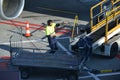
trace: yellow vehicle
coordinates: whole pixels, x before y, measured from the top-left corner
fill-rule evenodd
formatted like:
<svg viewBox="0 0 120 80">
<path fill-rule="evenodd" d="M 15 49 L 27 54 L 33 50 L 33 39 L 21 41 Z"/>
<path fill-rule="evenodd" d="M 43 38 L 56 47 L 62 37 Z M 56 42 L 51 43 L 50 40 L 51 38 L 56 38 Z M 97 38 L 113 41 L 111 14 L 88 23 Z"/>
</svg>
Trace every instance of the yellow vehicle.
<svg viewBox="0 0 120 80">
<path fill-rule="evenodd" d="M 88 36 L 92 38 L 93 39 L 92 48 L 93 53 L 100 55 L 112 57 L 115 57 L 120 49 L 119 50 L 120 46 L 120 32 L 119 34 L 120 30 L 120 0 L 102 0 L 102 1 L 92 7 L 91 6 L 90 13 L 90 27 L 87 28 L 87 31 L 89 28 L 88 34 L 85 36 Z M 70 50 L 75 52 L 72 47 L 78 42 L 75 39 L 70 45 Z"/>
</svg>

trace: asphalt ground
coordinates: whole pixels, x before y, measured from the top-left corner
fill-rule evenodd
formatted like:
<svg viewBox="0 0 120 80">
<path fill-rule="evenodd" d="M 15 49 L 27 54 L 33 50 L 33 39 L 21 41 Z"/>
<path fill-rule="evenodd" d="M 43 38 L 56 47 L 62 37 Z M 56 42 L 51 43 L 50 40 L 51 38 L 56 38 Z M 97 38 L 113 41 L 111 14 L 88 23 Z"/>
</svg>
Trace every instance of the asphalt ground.
<svg viewBox="0 0 120 80">
<path fill-rule="evenodd" d="M 61 53 L 65 53 L 67 52 L 63 50 L 65 49 L 68 50 L 69 40 L 69 39 L 65 37 L 70 37 L 71 33 L 72 32 L 66 30 L 71 30 L 71 29 L 74 24 L 74 18 L 77 12 L 78 14 L 79 12 L 79 25 L 84 26 L 86 26 L 89 22 L 89 9 L 90 5 L 81 4 L 78 6 L 77 4 L 77 7 L 75 6 L 72 7 L 69 9 L 69 6 L 68 9 L 66 4 L 62 9 L 63 9 L 61 12 L 61 7 L 63 7 L 59 5 L 58 6 L 56 1 L 56 8 L 58 9 L 53 10 L 55 8 L 51 7 L 54 5 L 48 5 L 47 6 L 48 2 L 43 0 L 41 1 L 36 0 L 34 1 L 30 0 L 26 0 L 26 4 L 25 8 L 23 12 L 19 18 L 15 19 L 15 21 L 7 21 L 1 20 L 0 28 L 1 26 L 0 33 L 0 57 L 3 58 L 9 58 L 10 54 L 9 52 L 10 48 L 10 43 L 9 45 L 10 37 L 10 36 L 15 35 L 23 35 L 25 32 L 26 21 L 29 21 L 30 25 L 30 31 L 32 34 L 32 36 L 28 38 L 24 37 L 24 36 L 22 37 L 23 43 L 24 48 L 28 48 L 31 51 L 33 51 L 33 49 L 40 49 L 41 52 L 44 53 L 48 53 L 50 48 L 49 47 L 47 41 L 46 43 L 46 39 L 42 40 L 40 39 L 44 38 L 45 35 L 43 29 L 45 27 L 41 28 L 42 23 L 46 23 L 47 20 L 50 19 L 54 20 L 57 23 L 65 22 L 66 23 L 64 27 L 62 26 L 61 26 L 57 28 L 61 30 L 59 31 L 58 32 L 58 38 L 66 38 L 64 39 L 58 39 L 59 43 L 63 46 L 58 48 L 60 49 L 55 53 L 57 54 Z M 104 69 L 120 69 L 120 60 L 119 56 L 115 57 L 116 58 L 111 59 L 104 57 L 93 55 L 86 65 L 91 69 L 95 69 L 99 70 Z M 45 75 L 35 74 L 37 75 L 33 75 L 28 79 L 26 80 L 61 80 L 61 78 L 57 78 L 49 75 Z M 11 73 L 16 74 L 17 73 L 13 73 L 17 71 L 18 76 L 19 74 L 18 68 L 17 70 L 13 65 L 11 69 L 11 67 L 10 64 L 7 65 L 7 67 L 2 65 L 1 71 L 0 73 L 2 73 L 3 68 L 8 71 L 8 72 L 8 76 L 10 71 L 13 71 Z M 118 80 L 120 79 L 119 75 L 112 76 L 112 75 L 110 76 L 102 77 L 98 77 L 102 80 Z M 80 79 L 81 80 L 95 80 L 92 78 L 82 78 L 89 76 L 87 72 L 82 72 L 79 77 Z M 14 37 L 12 42 L 16 41 L 20 41 L 19 38 Z M 22 33 L 20 33 L 20 29 L 18 29 L 18 27 L 22 27 Z M 0 59 L 0 61 L 4 62 L 3 59 Z M 48 7 L 52 8 L 52 10 L 52 12 L 50 8 L 49 10 Z M 76 8 L 75 10 L 77 11 L 74 11 L 74 7 L 75 8 Z M 39 50 L 36 51 L 38 54 Z M 72 3 L 70 2 L 69 4 L 71 5 Z M 81 6 L 84 6 L 84 8 L 82 7 L 81 9 Z M 21 21 L 17 23 L 16 21 Z M 8 70 L 8 68 L 9 66 L 10 70 Z M 61 3 L 62 5 L 62 1 L 60 1 Z M 75 5 L 75 1 L 73 5 Z M 53 2 L 55 1 L 53 0 L 52 0 Z M 67 12 L 64 11 L 68 10 L 67 11 Z M 45 71 L 41 72 L 42 73 Z M 32 2 L 32 6 L 31 4 Z M 60 6 L 60 8 L 58 7 Z M 71 9 L 72 8 L 72 12 Z M 69 54 L 68 52 L 67 54 Z M 7 62 L 9 63 L 9 61 Z M 23 23 L 20 23 L 21 22 Z"/>
</svg>

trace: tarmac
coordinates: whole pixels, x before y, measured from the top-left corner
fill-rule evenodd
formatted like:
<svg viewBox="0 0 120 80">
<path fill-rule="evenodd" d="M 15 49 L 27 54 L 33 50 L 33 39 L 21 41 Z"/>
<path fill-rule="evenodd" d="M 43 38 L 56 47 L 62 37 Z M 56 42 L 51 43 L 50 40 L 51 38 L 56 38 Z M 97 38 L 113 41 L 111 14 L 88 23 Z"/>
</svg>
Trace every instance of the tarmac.
<svg viewBox="0 0 120 80">
<path fill-rule="evenodd" d="M 24 10 L 20 17 L 16 19 L 13 21 L 9 21 L 1 20 L 0 23 L 0 28 L 1 26 L 0 33 L 0 54 L 1 62 L 3 59 L 1 58 L 9 58 L 10 54 L 10 38 L 13 34 L 12 40 L 13 44 L 15 43 L 13 42 L 17 42 L 22 40 L 22 45 L 21 43 L 17 43 L 17 45 L 12 45 L 15 47 L 15 46 L 19 47 L 23 46 L 24 51 L 29 50 L 30 52 L 39 53 L 39 52 L 44 54 L 49 52 L 50 48 L 49 49 L 48 43 L 46 38 L 44 38 L 45 36 L 44 28 L 43 23 L 45 23 L 46 25 L 47 20 L 52 19 L 54 22 L 59 23 L 67 23 L 63 26 L 60 26 L 56 29 L 58 29 L 57 34 L 58 34 L 59 50 L 55 53 L 57 54 L 61 54 L 65 53 L 67 54 L 71 54 L 68 49 L 70 40 L 69 39 L 71 35 L 72 26 L 74 25 L 74 18 L 79 11 L 79 25 L 84 26 L 88 25 L 89 21 L 89 7 L 81 8 L 78 11 L 78 7 L 82 7 L 80 5 L 74 6 L 66 9 L 68 10 L 74 7 L 76 7 L 75 11 L 72 9 L 73 10 L 72 13 L 67 11 L 67 13 L 63 12 L 55 11 L 56 9 L 53 11 L 49 11 L 52 9 L 48 9 L 48 7 L 53 8 L 52 5 L 43 6 L 47 4 L 44 3 L 48 3 L 48 2 L 44 0 L 40 1 L 37 0 L 33 1 L 32 0 L 30 1 L 26 0 L 26 5 Z M 112 59 L 109 59 L 104 57 L 93 55 L 90 60 L 91 61 L 87 62 L 87 66 L 92 69 L 99 69 L 97 70 L 106 69 L 119 69 L 120 64 L 120 60 L 119 56 L 116 57 Z M 25 31 L 26 21 L 29 21 L 30 25 L 30 31 L 32 36 L 27 38 L 21 35 L 25 34 Z M 115 76 L 105 77 L 100 77 L 101 80 L 119 80 L 120 78 L 118 74 L 115 78 Z M 30 77 L 31 78 L 27 80 L 57 80 L 55 79 L 45 79 L 45 77 L 40 78 L 39 75 L 38 75 Z M 86 76 L 89 74 L 85 72 L 81 72 L 79 77 L 82 78 L 79 80 L 88 80 L 83 78 L 80 77 Z M 64 8 L 61 8 L 65 10 L 67 6 L 67 5 L 64 4 Z M 14 70 L 17 71 L 17 69 L 16 68 L 12 69 L 10 67 L 10 70 Z M 57 7 L 56 8 L 60 10 L 61 10 L 57 4 L 56 2 Z M 63 4 L 61 0 L 57 1 L 62 4 Z M 93 78 L 89 78 L 89 80 L 93 80 Z M 30 5 L 31 1 L 33 5 Z M 80 4 L 83 6 L 83 5 L 85 6 L 84 4 Z M 75 5 L 77 3 L 75 2 L 74 2 Z M 71 5 L 72 3 L 68 3 Z M 89 6 L 91 5 L 86 5 Z M 78 12 L 76 12 L 77 10 Z M 2 68 L 4 68 L 3 66 Z"/>
</svg>

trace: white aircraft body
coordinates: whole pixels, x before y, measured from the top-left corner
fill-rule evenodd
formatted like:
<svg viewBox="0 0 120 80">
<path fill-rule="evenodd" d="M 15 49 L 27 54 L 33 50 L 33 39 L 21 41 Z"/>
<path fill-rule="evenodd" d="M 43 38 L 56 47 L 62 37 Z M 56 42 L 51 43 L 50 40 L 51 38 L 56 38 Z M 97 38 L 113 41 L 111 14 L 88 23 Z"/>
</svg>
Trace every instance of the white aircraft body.
<svg viewBox="0 0 120 80">
<path fill-rule="evenodd" d="M 25 4 L 25 0 L 0 0 L 0 18 L 3 19 L 9 20 L 17 18 L 22 12 Z M 97 2 L 100 0 L 78 0 L 81 2 L 88 2 L 86 3 L 93 2 Z"/>
</svg>

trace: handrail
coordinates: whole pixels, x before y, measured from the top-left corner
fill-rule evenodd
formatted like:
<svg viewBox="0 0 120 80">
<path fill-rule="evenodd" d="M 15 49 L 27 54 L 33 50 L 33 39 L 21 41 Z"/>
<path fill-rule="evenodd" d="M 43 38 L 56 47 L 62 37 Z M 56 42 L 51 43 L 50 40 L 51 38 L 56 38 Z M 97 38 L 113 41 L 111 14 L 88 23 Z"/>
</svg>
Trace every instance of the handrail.
<svg viewBox="0 0 120 80">
<path fill-rule="evenodd" d="M 120 24 L 117 24 L 116 26 L 109 31 L 108 30 L 108 26 L 106 24 L 106 29 L 105 38 L 105 42 L 107 45 L 108 40 L 107 36 L 108 38 L 108 34 L 109 35 L 113 32 L 119 28 L 120 28 Z"/>
<path fill-rule="evenodd" d="M 114 5 L 120 1 L 120 0 L 112 0 L 112 4 Z"/>
<path fill-rule="evenodd" d="M 71 37 L 74 38 L 74 32 L 75 28 L 78 23 L 78 15 L 75 16 L 74 25 L 72 30 L 72 34 Z"/>
<path fill-rule="evenodd" d="M 102 4 L 107 0 L 104 0 L 100 2 L 92 7 L 91 6 L 90 13 L 90 26 L 93 26 L 93 9 L 97 7 L 97 6 L 102 6 Z M 101 8 L 102 8 L 103 7 L 101 7 Z M 102 12 L 102 9 L 101 10 Z"/>
<path fill-rule="evenodd" d="M 93 31 L 96 30 L 98 28 L 98 25 L 97 28 L 93 28 L 100 23 L 99 22 L 101 21 L 100 18 L 101 15 L 104 15 L 104 13 L 105 13 L 110 10 L 111 12 L 114 12 L 114 11 L 116 8 L 114 8 L 114 6 L 116 7 L 115 4 L 117 4 L 118 2 L 120 2 L 120 0 L 111 0 L 111 3 L 112 4 L 111 7 L 109 9 L 107 8 L 107 10 L 103 10 L 102 7 L 104 3 L 105 3 L 110 0 L 102 0 L 101 2 L 98 3 L 99 3 L 93 6 L 93 7 L 91 7 L 91 9 L 90 9 L 90 27 L 91 27 L 91 31 Z M 97 14 L 97 15 L 93 16 L 93 11 L 95 8 L 100 7 L 100 13 Z M 93 19 L 97 18 L 98 24 L 94 25 L 94 22 Z M 102 24 L 105 24 L 106 23 L 106 21 L 102 21 L 102 22 L 105 22 L 105 23 Z M 117 16 L 115 14 L 113 15 L 114 17 Z M 111 8 L 112 10 L 110 10 Z M 104 18 L 104 19 L 106 19 Z M 105 16 L 104 16 L 105 17 Z M 99 27 L 100 27 L 100 26 Z"/>
<path fill-rule="evenodd" d="M 108 21 L 112 20 L 113 19 L 117 16 L 118 16 L 120 12 L 119 9 L 120 11 L 120 6 L 119 6 L 117 7 L 116 7 L 111 10 L 106 12 L 109 16 L 108 17 Z M 99 23 L 93 26 L 91 26 L 91 31 L 95 31 L 96 29 L 104 24 L 106 24 L 106 19 L 103 20 L 99 22 L 97 22 Z M 100 14 L 94 17 L 97 17 L 98 16 L 98 19 Z M 101 13 L 102 15 L 103 13 L 104 12 Z M 106 16 L 106 15 L 105 14 L 105 16 Z"/>
<path fill-rule="evenodd" d="M 115 11 L 118 10 L 118 13 L 116 14 L 120 14 L 120 6 L 116 7 L 118 8 L 114 8 L 116 9 L 111 11 L 107 13 L 106 14 L 106 26 L 105 30 L 106 28 L 105 37 L 105 43 L 109 42 L 108 41 L 108 40 L 107 36 L 119 28 L 120 28 L 120 25 L 118 21 L 120 19 L 117 19 L 115 20 L 116 24 L 116 26 L 110 30 L 108 32 L 108 26 L 109 28 L 108 23 L 108 18 L 112 13 L 113 15 L 113 19 L 115 17 L 116 13 Z"/>
</svg>

